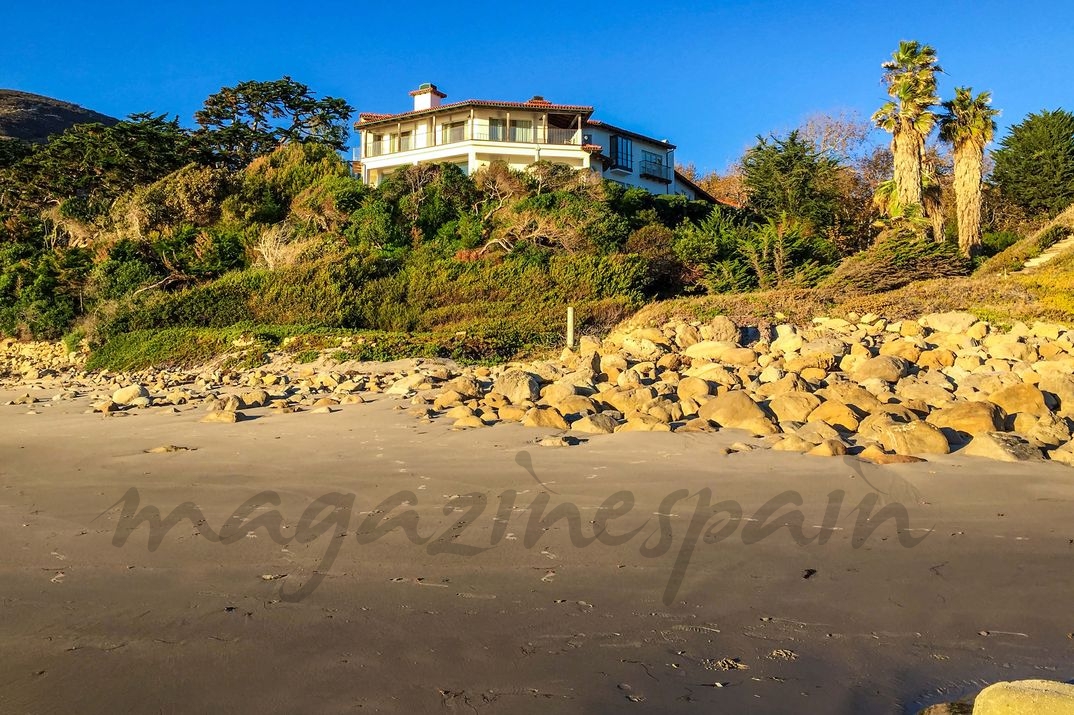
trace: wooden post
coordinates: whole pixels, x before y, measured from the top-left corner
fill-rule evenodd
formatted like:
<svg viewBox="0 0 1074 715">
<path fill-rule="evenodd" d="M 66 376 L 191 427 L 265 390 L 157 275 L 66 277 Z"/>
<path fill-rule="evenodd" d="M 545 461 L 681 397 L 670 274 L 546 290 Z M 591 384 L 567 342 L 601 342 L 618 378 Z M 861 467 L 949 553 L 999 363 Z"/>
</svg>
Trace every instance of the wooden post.
<svg viewBox="0 0 1074 715">
<path fill-rule="evenodd" d="M 572 305 L 567 308 L 567 347 L 573 348 L 574 342 L 574 309 Z"/>
</svg>

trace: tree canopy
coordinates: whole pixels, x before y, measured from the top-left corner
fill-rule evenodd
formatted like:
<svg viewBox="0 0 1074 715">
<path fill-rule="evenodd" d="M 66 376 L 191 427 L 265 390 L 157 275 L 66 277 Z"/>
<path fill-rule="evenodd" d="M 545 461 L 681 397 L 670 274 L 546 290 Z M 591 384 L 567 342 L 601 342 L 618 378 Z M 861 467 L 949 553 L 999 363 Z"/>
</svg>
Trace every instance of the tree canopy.
<svg viewBox="0 0 1074 715">
<path fill-rule="evenodd" d="M 195 113 L 196 122 L 202 127 L 202 136 L 208 147 L 220 158 L 237 168 L 271 151 L 279 144 L 289 142 L 317 142 L 341 151 L 345 149 L 349 131 L 348 122 L 354 110 L 345 100 L 331 97 L 316 98 L 308 86 L 286 76 L 276 81 L 244 81 L 233 87 L 225 87 L 207 98 L 202 109 Z"/>
<path fill-rule="evenodd" d="M 991 180 L 1005 196 L 1023 208 L 1032 211 L 1044 211 L 1053 216 L 1074 202 L 1074 115 L 1062 109 L 1029 114 L 1022 122 L 1013 126 L 993 155 L 995 165 Z"/>
</svg>

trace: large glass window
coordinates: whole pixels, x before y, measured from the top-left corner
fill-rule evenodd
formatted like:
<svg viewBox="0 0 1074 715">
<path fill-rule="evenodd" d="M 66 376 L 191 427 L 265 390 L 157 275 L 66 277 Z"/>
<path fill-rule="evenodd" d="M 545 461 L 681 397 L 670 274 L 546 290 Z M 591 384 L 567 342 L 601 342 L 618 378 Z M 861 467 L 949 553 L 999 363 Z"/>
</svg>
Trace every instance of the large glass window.
<svg viewBox="0 0 1074 715">
<path fill-rule="evenodd" d="M 400 133 L 398 141 L 398 151 L 407 151 L 413 148 L 412 133 L 413 132 L 407 131 Z"/>
<path fill-rule="evenodd" d="M 630 171 L 633 169 L 632 151 L 632 143 L 630 139 L 622 136 L 612 135 L 610 143 L 610 157 L 613 164 L 613 168 L 618 168 Z"/>
<path fill-rule="evenodd" d="M 465 137 L 465 121 L 458 122 L 442 125 L 442 131 L 443 143 L 450 143 L 463 141 Z"/>
<path fill-rule="evenodd" d="M 510 128 L 510 140 L 514 142 L 533 142 L 533 125 L 532 120 L 512 120 Z"/>
<path fill-rule="evenodd" d="M 500 119 L 492 118 L 488 120 L 489 128 L 489 134 L 488 139 L 492 141 L 506 141 L 506 119 Z"/>
</svg>

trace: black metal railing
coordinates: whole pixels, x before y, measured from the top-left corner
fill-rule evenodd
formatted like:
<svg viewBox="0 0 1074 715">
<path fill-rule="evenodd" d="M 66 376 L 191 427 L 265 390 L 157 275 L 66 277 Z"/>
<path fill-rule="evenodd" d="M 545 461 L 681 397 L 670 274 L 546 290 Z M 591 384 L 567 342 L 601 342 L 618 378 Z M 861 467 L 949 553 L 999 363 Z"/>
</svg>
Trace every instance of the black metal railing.
<svg viewBox="0 0 1074 715">
<path fill-rule="evenodd" d="M 671 183 L 671 169 L 662 162 L 647 160 L 642 160 L 639 165 L 639 174 L 641 177 L 648 178 L 665 183 Z"/>
</svg>

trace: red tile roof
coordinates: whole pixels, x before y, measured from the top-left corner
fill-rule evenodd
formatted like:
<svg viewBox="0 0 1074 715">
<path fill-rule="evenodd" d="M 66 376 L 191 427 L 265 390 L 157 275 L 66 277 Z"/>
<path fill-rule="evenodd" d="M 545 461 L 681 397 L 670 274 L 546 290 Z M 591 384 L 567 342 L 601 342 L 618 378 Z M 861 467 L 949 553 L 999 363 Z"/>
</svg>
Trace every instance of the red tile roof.
<svg viewBox="0 0 1074 715">
<path fill-rule="evenodd" d="M 359 121 L 355 123 L 355 128 L 360 129 L 368 125 L 385 121 L 398 121 L 419 116 L 469 107 L 474 107 L 498 109 L 526 109 L 548 111 L 557 111 L 590 114 L 594 107 L 581 105 L 556 104 L 544 101 L 513 102 L 469 99 L 457 102 L 442 104 L 436 107 L 393 114 L 365 113 L 359 113 Z"/>
</svg>

